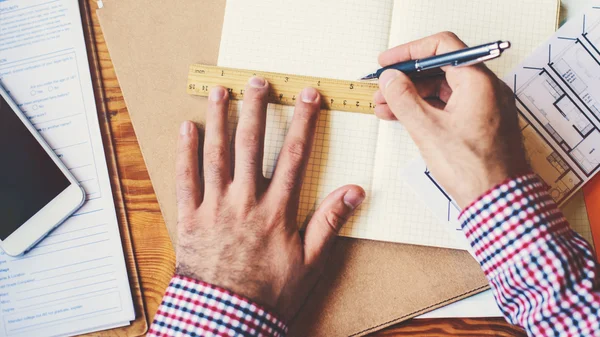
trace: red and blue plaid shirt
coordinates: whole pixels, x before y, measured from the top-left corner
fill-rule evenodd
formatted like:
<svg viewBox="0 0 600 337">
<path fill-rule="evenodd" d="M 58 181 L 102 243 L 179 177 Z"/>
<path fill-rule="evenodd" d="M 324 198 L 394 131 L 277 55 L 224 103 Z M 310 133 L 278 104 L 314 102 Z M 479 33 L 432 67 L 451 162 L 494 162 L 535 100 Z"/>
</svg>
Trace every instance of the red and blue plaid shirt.
<svg viewBox="0 0 600 337">
<path fill-rule="evenodd" d="M 600 269 L 593 256 L 591 247 L 578 235 L 570 229 L 566 219 L 546 192 L 541 181 L 533 174 L 507 181 L 491 190 L 464 210 L 460 217 L 464 231 L 492 287 L 496 300 L 506 319 L 513 324 L 524 327 L 530 336 L 600 336 Z M 250 301 L 218 287 L 176 275 L 171 282 L 147 336 L 284 336 L 287 331 L 286 325 L 273 314 Z"/>
</svg>

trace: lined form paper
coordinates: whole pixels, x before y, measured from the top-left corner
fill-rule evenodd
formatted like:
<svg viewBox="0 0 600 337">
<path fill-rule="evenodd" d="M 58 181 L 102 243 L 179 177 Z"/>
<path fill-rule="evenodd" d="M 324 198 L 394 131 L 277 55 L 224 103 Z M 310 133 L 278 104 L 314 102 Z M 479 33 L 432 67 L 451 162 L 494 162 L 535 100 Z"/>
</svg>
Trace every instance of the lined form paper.
<svg viewBox="0 0 600 337">
<path fill-rule="evenodd" d="M 259 0 L 250 2 L 242 0 L 227 0 L 218 64 L 220 66 L 354 80 L 377 69 L 377 56 L 390 46 L 428 35 L 434 30 L 457 30 L 468 43 L 486 43 L 500 38 L 518 42 L 518 46 L 510 50 L 506 59 L 503 55 L 504 68 L 514 66 L 556 29 L 557 0 L 536 0 L 526 3 L 519 0 L 499 2 L 492 0 L 460 0 L 460 3 L 425 0 L 422 4 L 412 0 L 395 0 L 381 1 L 355 0 L 342 2 L 331 0 L 312 0 L 300 2 L 289 0 Z M 431 213 L 402 176 L 402 169 L 419 156 L 416 146 L 399 123 L 380 122 L 375 116 L 323 110 L 303 190 L 299 223 L 304 223 L 325 196 L 339 186 L 350 183 L 360 184 L 367 192 L 367 202 L 361 206 L 360 213 L 342 228 L 341 235 L 360 238 L 453 248 L 467 248 L 455 232 Z M 293 109 L 270 104 L 265 145 L 264 171 L 267 175 L 275 164 Z M 513 13 L 525 13 L 536 16 L 537 22 L 531 22 L 528 16 Z M 530 34 L 525 30 L 531 26 L 536 30 Z"/>
<path fill-rule="evenodd" d="M 0 81 L 44 138 L 86 190 L 86 201 L 84 206 L 22 258 L 12 258 L 0 251 L 0 336 L 47 336 L 72 335 L 104 328 L 126 325 L 135 318 L 125 262 L 98 121 L 78 4 L 76 0 L 9 0 L 0 2 Z"/>
</svg>

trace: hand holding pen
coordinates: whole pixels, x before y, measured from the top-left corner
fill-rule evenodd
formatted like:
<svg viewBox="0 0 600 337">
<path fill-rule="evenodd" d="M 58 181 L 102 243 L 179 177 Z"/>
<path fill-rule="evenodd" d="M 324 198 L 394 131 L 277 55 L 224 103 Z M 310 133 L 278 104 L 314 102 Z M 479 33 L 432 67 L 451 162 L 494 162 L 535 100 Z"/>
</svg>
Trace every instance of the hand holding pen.
<svg viewBox="0 0 600 337">
<path fill-rule="evenodd" d="M 385 70 L 394 69 L 402 72 L 407 75 L 417 74 L 423 72 L 433 70 L 438 70 L 445 66 L 467 66 L 480 63 L 500 57 L 503 52 L 511 46 L 510 42 L 504 41 L 498 41 L 474 47 L 461 49 L 454 51 L 421 59 L 413 59 L 389 65 L 380 69 L 374 73 L 365 76 L 360 80 L 365 80 L 378 79 Z"/>
<path fill-rule="evenodd" d="M 513 92 L 509 87 L 484 65 L 476 66 L 443 68 L 446 75 L 411 79 L 407 74 L 389 66 L 410 61 L 415 67 L 415 60 L 429 60 L 469 50 L 464 43 L 453 34 L 442 33 L 388 50 L 380 55 L 379 62 L 387 70 L 380 72 L 379 88 L 374 97 L 376 116 L 385 120 L 398 120 L 416 144 L 431 173 L 462 208 L 489 189 L 509 177 L 513 177 L 529 171 L 522 145 Z M 489 55 L 497 55 L 501 50 L 488 47 Z M 483 52 L 475 60 L 487 57 Z M 473 64 L 475 62 L 463 61 L 458 64 Z M 447 61 L 446 66 L 457 64 Z"/>
</svg>

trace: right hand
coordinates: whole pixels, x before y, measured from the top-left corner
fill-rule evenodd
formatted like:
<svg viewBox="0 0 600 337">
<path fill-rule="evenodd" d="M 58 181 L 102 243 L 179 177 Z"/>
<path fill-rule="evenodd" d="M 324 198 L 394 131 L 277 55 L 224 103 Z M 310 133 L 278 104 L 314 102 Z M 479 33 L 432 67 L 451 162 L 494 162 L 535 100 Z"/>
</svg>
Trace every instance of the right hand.
<svg viewBox="0 0 600 337">
<path fill-rule="evenodd" d="M 437 77 L 413 80 L 397 70 L 386 70 L 379 79 L 380 90 L 375 93 L 375 114 L 383 120 L 398 120 L 403 124 L 418 147 L 433 176 L 454 198 L 460 207 L 464 208 L 491 188 L 507 179 L 530 171 L 526 158 L 519 128 L 514 96 L 510 88 L 490 71 L 484 64 L 465 67 L 443 67 L 445 74 Z M 379 63 L 383 66 L 413 59 L 419 59 L 463 49 L 467 47 L 455 34 L 446 32 L 393 48 L 379 55 Z"/>
</svg>

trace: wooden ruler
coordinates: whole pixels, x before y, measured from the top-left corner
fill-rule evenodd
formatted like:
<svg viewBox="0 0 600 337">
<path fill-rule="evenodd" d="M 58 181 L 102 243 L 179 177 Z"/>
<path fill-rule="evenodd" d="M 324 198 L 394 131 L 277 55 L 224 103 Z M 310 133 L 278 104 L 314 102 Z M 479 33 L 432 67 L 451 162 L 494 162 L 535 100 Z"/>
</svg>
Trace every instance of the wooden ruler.
<svg viewBox="0 0 600 337">
<path fill-rule="evenodd" d="M 302 89 L 306 87 L 313 87 L 319 90 L 322 97 L 322 105 L 324 109 L 373 114 L 375 106 L 373 99 L 373 95 L 378 88 L 378 84 L 371 82 L 349 81 L 276 73 L 228 68 L 198 64 L 190 65 L 187 89 L 189 94 L 207 97 L 213 86 L 220 85 L 228 89 L 232 100 L 242 100 L 245 88 L 249 78 L 253 76 L 260 76 L 266 79 L 270 85 L 269 101 L 275 103 L 294 106 Z"/>
</svg>

